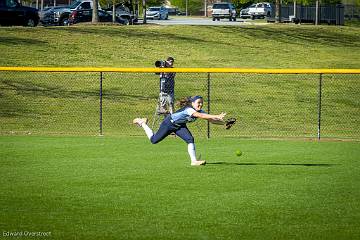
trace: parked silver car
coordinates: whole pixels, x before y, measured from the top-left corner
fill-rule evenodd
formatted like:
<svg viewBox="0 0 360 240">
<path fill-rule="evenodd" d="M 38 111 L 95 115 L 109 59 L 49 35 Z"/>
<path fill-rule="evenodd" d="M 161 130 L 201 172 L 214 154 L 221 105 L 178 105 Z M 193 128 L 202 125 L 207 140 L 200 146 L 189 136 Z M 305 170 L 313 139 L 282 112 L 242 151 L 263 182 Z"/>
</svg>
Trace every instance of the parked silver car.
<svg viewBox="0 0 360 240">
<path fill-rule="evenodd" d="M 167 20 L 168 18 L 168 11 L 165 7 L 161 6 L 162 7 L 149 7 L 146 12 L 146 19 L 150 19 Z"/>
</svg>

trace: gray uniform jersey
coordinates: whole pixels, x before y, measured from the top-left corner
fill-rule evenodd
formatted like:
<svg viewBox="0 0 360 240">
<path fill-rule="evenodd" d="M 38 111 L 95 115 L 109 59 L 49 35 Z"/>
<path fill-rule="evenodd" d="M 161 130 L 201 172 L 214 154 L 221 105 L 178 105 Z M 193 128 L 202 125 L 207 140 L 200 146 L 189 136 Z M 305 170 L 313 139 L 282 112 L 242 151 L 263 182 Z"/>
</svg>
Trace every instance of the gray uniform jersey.
<svg viewBox="0 0 360 240">
<path fill-rule="evenodd" d="M 179 110 L 172 114 L 171 113 L 171 118 L 175 124 L 185 124 L 191 122 L 193 122 L 198 118 L 191 116 L 197 111 L 191 107 L 186 107 Z M 204 113 L 206 112 L 202 110 L 201 110 L 197 112 Z"/>
</svg>

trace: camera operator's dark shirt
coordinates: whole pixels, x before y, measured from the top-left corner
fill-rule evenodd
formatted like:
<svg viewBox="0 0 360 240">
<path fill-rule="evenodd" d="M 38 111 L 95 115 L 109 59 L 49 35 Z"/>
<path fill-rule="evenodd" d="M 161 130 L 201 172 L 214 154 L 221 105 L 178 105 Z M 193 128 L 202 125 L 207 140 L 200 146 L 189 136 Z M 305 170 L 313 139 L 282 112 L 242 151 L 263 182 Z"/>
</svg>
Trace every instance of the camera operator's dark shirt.
<svg viewBox="0 0 360 240">
<path fill-rule="evenodd" d="M 160 73 L 160 92 L 164 93 L 173 94 L 174 94 L 175 78 L 176 73 L 168 72 L 164 73 Z"/>
</svg>

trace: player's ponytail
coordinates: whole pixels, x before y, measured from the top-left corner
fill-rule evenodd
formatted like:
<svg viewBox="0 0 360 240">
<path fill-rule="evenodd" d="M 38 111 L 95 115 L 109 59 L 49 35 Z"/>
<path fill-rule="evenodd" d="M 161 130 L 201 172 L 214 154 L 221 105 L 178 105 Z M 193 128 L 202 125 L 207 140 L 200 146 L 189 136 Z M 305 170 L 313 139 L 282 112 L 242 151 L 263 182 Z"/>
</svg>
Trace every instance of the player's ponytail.
<svg viewBox="0 0 360 240">
<path fill-rule="evenodd" d="M 199 95 L 198 95 L 191 97 L 192 96 L 185 97 L 179 100 L 176 105 L 181 108 L 189 106 L 190 107 L 192 106 L 192 102 L 194 102 L 198 99 L 203 99 L 203 97 Z"/>
<path fill-rule="evenodd" d="M 188 106 L 191 106 L 191 96 L 187 97 L 185 97 L 180 99 L 177 103 L 177 105 L 180 109 L 181 108 Z"/>
</svg>

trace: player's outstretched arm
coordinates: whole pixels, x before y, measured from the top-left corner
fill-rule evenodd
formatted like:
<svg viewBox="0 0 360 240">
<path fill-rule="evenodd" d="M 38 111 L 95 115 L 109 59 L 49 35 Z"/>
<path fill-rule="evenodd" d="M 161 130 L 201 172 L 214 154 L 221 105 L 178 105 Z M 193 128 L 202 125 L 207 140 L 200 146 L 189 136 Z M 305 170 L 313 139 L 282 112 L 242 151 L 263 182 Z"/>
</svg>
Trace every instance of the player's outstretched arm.
<svg viewBox="0 0 360 240">
<path fill-rule="evenodd" d="M 218 115 L 212 115 L 204 113 L 195 112 L 193 115 L 194 117 L 205 119 L 214 124 L 220 125 L 224 125 L 226 129 L 230 129 L 236 122 L 236 118 L 229 118 L 226 120 L 224 120 L 226 113 L 222 113 Z"/>
<path fill-rule="evenodd" d="M 225 123 L 225 121 L 223 120 L 217 120 L 211 119 L 207 121 L 211 122 L 213 124 L 220 125 L 224 125 Z"/>
<path fill-rule="evenodd" d="M 207 120 L 212 123 L 217 124 L 223 124 L 225 123 L 223 119 L 225 117 L 226 113 L 222 113 L 218 115 L 213 115 L 204 113 L 194 112 L 193 115 L 195 117 Z"/>
</svg>

